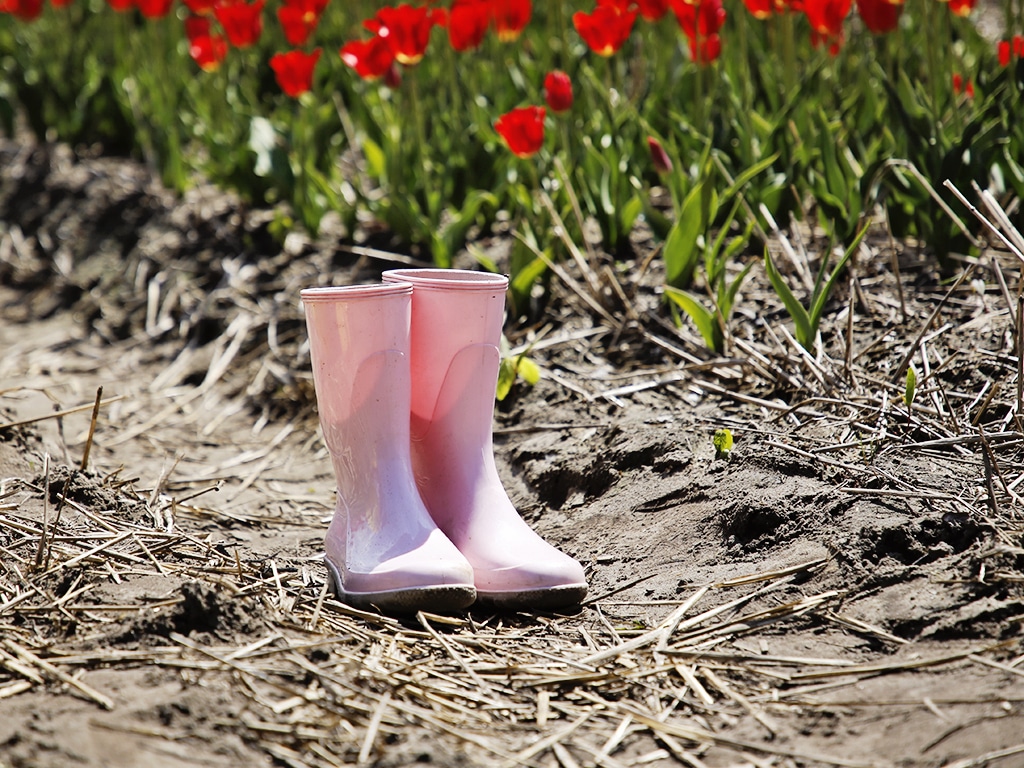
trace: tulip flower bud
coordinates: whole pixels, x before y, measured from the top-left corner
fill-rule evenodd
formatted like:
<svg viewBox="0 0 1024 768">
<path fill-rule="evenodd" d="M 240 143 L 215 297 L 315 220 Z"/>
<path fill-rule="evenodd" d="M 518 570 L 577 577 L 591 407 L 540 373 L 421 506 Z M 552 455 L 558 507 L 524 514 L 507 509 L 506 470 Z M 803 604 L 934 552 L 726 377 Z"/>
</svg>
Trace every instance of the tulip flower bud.
<svg viewBox="0 0 1024 768">
<path fill-rule="evenodd" d="M 648 136 L 647 141 L 648 145 L 655 170 L 661 175 L 666 175 L 672 173 L 673 169 L 673 165 L 670 157 L 660 142 L 654 136 Z"/>
<path fill-rule="evenodd" d="M 551 111 L 559 114 L 566 112 L 573 106 L 573 93 L 571 81 L 566 73 L 556 69 L 547 75 L 544 82 L 544 93 L 546 102 Z"/>
</svg>

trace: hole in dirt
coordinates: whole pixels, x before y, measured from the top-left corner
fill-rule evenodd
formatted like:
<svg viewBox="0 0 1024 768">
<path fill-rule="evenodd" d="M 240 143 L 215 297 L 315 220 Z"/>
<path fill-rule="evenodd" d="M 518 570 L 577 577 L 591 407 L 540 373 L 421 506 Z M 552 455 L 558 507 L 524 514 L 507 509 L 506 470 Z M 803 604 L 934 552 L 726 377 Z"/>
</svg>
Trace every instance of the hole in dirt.
<svg viewBox="0 0 1024 768">
<path fill-rule="evenodd" d="M 918 637 L 921 633 L 930 623 L 930 619 L 899 619 L 890 621 L 887 629 L 894 635 L 908 640 Z"/>
<path fill-rule="evenodd" d="M 599 496 L 608 490 L 616 480 L 616 473 L 605 465 L 598 463 L 588 468 L 568 467 L 553 467 L 541 472 L 533 483 L 538 499 L 550 508 L 560 509 L 572 495 L 581 492 L 588 498 Z"/>
<path fill-rule="evenodd" d="M 867 545 L 864 550 L 865 556 L 876 564 L 885 558 L 890 558 L 904 565 L 908 565 L 920 561 L 927 555 L 928 551 L 914 536 L 910 530 L 901 527 L 876 530 L 867 535 Z"/>
<path fill-rule="evenodd" d="M 951 547 L 954 553 L 961 553 L 978 541 L 986 534 L 987 526 L 967 514 L 961 513 L 945 513 L 941 519 L 925 519 L 921 521 L 920 530 L 920 537 L 923 543 L 930 547 L 943 542 Z"/>
<path fill-rule="evenodd" d="M 760 546 L 766 546 L 776 542 L 776 531 L 788 522 L 788 517 L 778 508 L 756 505 L 748 499 L 742 499 L 724 512 L 721 526 L 723 536 L 745 546 L 755 542 Z"/>
</svg>

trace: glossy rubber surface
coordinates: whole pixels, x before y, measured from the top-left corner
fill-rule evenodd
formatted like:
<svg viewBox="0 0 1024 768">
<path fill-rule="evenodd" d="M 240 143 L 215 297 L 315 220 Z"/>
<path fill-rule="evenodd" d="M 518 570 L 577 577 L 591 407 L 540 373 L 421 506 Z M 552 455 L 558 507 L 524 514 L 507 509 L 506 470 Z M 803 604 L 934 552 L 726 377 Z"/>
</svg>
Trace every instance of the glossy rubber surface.
<svg viewBox="0 0 1024 768">
<path fill-rule="evenodd" d="M 385 271 L 383 280 L 413 283 L 410 353 L 414 385 L 411 401 L 411 452 L 416 481 L 422 497 L 434 520 L 472 565 L 477 595 L 494 604 L 510 608 L 556 608 L 581 602 L 588 588 L 582 564 L 543 540 L 517 513 L 502 485 L 494 461 L 492 434 L 494 399 L 500 359 L 499 348 L 507 277 L 460 270 L 402 270 Z"/>
<path fill-rule="evenodd" d="M 454 610 L 468 606 L 475 597 L 472 567 L 436 525 L 418 493 L 411 464 L 409 423 L 410 397 L 409 340 L 411 285 L 384 285 L 302 290 L 321 428 L 331 458 L 338 486 L 337 506 L 325 539 L 325 553 L 337 594 L 356 605 L 392 609 Z"/>
</svg>

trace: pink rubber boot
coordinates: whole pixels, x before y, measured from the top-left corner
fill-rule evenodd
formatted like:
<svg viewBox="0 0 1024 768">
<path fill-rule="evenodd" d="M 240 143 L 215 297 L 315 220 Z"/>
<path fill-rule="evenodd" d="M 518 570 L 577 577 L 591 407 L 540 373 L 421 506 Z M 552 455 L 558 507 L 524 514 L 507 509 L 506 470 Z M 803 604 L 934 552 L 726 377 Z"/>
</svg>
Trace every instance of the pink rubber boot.
<svg viewBox="0 0 1024 768">
<path fill-rule="evenodd" d="M 499 350 L 507 277 L 463 270 L 403 269 L 384 272 L 384 281 L 412 282 L 411 368 L 413 384 L 411 418 L 412 459 L 419 490 L 434 520 L 472 564 L 478 598 L 505 608 L 549 608 L 576 604 L 583 599 L 588 589 L 582 565 L 546 542 L 525 523 L 510 501 L 499 479 L 493 455 L 492 422 L 500 355 Z"/>
<path fill-rule="evenodd" d="M 337 595 L 352 605 L 395 611 L 448 611 L 467 607 L 476 599 L 472 567 L 436 525 L 419 496 L 412 471 L 408 414 L 410 406 L 409 336 L 412 288 L 409 284 L 315 288 L 301 291 L 310 341 L 310 351 L 321 427 L 338 482 L 337 507 L 325 538 L 326 560 Z"/>
</svg>

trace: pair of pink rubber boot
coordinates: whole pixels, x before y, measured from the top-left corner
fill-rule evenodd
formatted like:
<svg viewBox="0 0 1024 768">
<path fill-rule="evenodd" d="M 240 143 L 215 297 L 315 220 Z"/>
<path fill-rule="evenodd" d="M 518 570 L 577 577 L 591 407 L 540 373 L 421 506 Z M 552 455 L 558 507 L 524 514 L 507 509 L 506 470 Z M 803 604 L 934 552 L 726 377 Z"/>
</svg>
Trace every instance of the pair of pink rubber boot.
<svg viewBox="0 0 1024 768">
<path fill-rule="evenodd" d="M 509 609 L 552 608 L 580 603 L 588 590 L 582 565 L 541 539 L 519 516 L 500 482 L 493 457 L 492 422 L 507 277 L 462 270 L 408 269 L 385 272 L 383 284 L 302 290 L 320 422 L 338 482 L 337 507 L 325 539 L 326 559 L 336 593 L 349 604 L 389 611 L 446 611 L 463 609 L 478 599 Z"/>
</svg>

